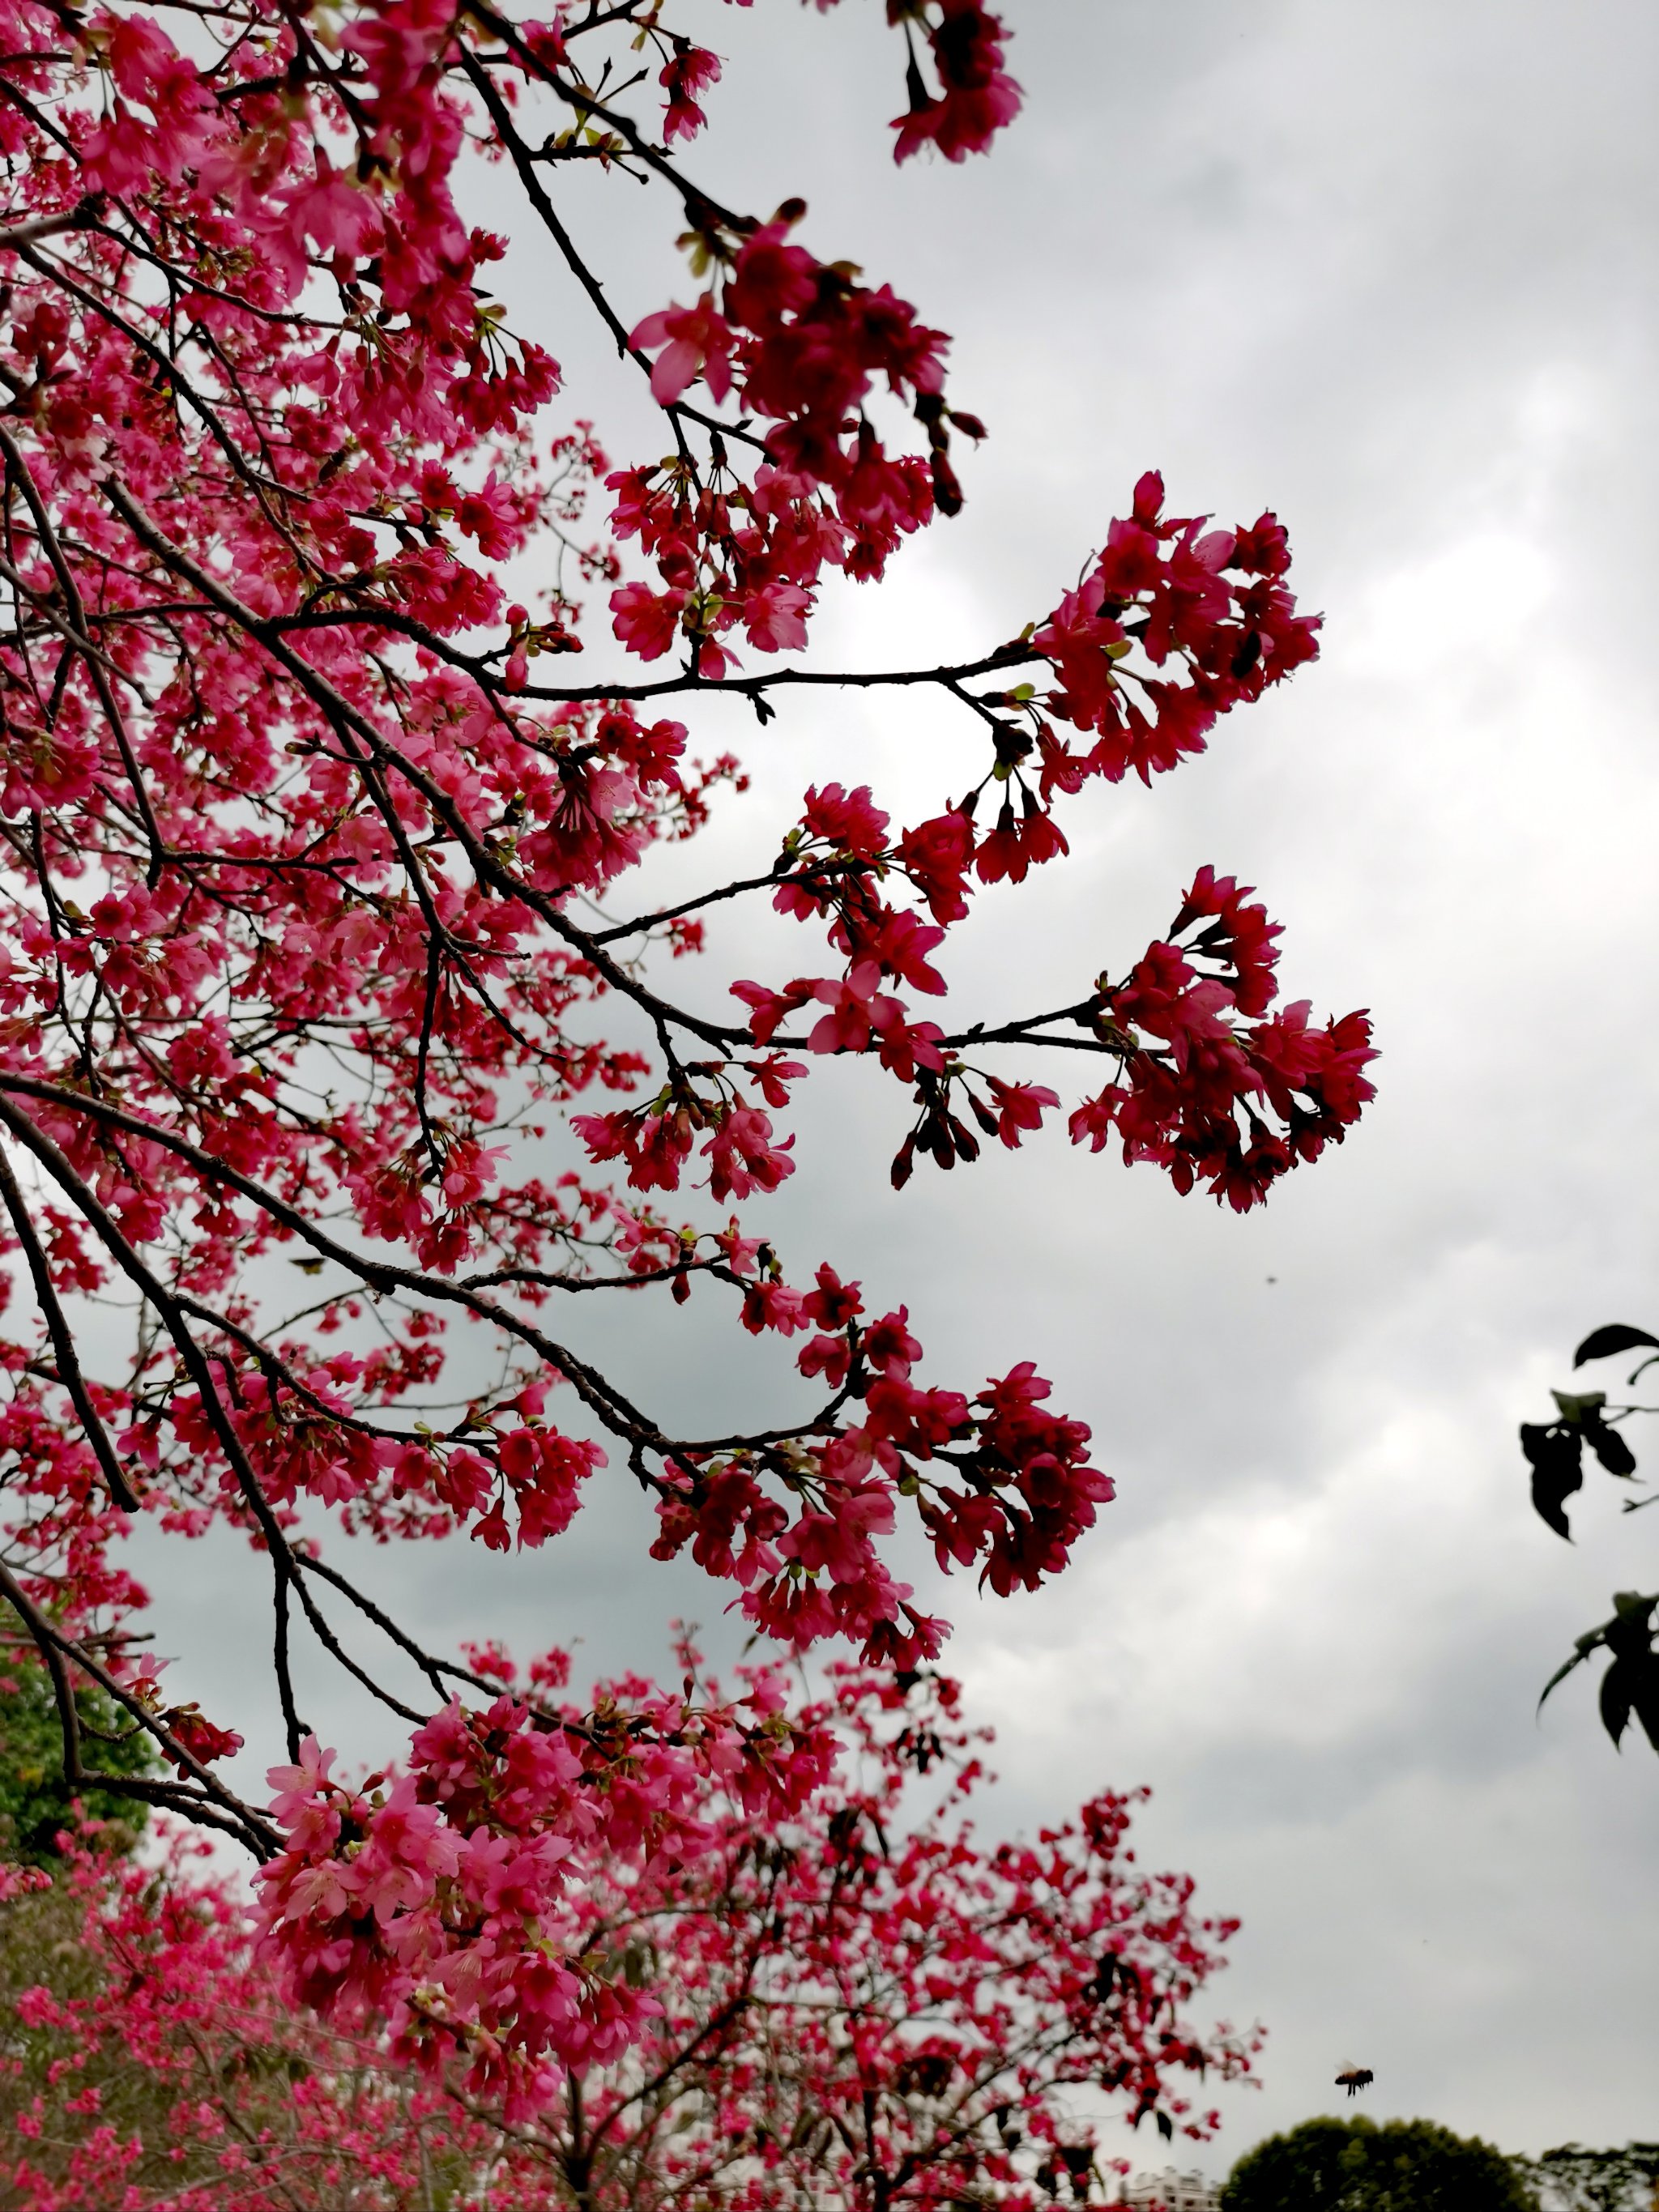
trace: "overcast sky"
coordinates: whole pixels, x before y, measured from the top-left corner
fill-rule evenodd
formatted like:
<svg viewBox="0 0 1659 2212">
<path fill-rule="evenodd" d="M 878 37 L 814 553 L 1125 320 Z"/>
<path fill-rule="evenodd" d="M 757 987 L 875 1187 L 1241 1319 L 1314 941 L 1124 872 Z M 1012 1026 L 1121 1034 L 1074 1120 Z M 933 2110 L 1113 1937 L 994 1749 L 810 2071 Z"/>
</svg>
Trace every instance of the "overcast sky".
<svg viewBox="0 0 1659 2212">
<path fill-rule="evenodd" d="M 1261 2134 L 1332 2108 L 1340 2061 L 1372 2066 L 1371 2113 L 1425 2116 L 1515 2148 L 1657 2135 L 1659 1926 L 1651 1907 L 1659 1759 L 1604 1739 L 1581 1679 L 1534 1723 L 1538 1686 L 1617 1586 L 1654 1584 L 1659 1542 L 1593 1490 L 1571 1550 L 1533 1518 L 1515 1439 L 1593 1323 L 1656 1321 L 1654 647 L 1658 21 L 1649 1 L 1005 0 L 1027 109 L 988 161 L 891 168 L 884 121 L 902 105 L 901 56 L 872 0 L 820 15 L 769 0 L 744 13 L 709 3 L 698 17 L 729 63 L 696 174 L 760 213 L 800 191 L 816 250 L 858 260 L 954 335 L 951 395 L 990 422 L 962 518 L 908 549 L 883 591 L 832 594 L 814 646 L 819 665 L 916 663 L 992 644 L 1053 605 L 1146 465 L 1163 467 L 1175 507 L 1242 521 L 1272 504 L 1291 528 L 1303 604 L 1326 611 L 1325 657 L 1152 793 L 1093 787 L 1066 818 L 1075 858 L 1015 896 L 982 896 L 951 969 L 974 1017 L 1054 1003 L 1159 933 L 1200 862 L 1258 884 L 1285 931 L 1285 995 L 1375 1011 L 1380 1097 L 1351 1141 L 1243 1221 L 1054 1138 L 892 1196 L 884 1167 L 904 1124 L 896 1086 L 839 1065 L 811 1084 L 794 1178 L 766 1218 L 798 1280 L 823 1255 L 910 1309 L 936 1381 L 964 1385 L 1033 1356 L 1121 1488 L 1072 1571 L 1040 1597 L 1001 1605 L 934 1585 L 974 1713 L 1001 1729 L 1000 1819 L 1030 1827 L 1103 1784 L 1151 1784 L 1146 1853 L 1196 1874 L 1204 1903 L 1245 1921 L 1215 2008 L 1269 2027 L 1261 2094 L 1230 2095 L 1224 2136 L 1197 2160 L 1218 2174 Z M 377 1585 L 435 1638 L 497 1632 L 526 1646 L 579 1633 L 594 1668 L 659 1654 L 671 1612 L 717 1622 L 722 1593 L 647 1562 L 644 1511 L 618 1489 L 547 1553 L 504 1565 L 473 1548 L 372 1563 Z M 870 781 L 899 814 L 963 785 L 964 732 L 911 700 L 793 704 L 763 740 L 745 717 L 698 724 L 698 744 L 741 744 L 756 784 L 654 880 L 705 879 L 773 852 L 808 780 Z M 793 1404 L 774 1362 L 656 1309 L 593 1337 L 666 1408 Z M 615 387 L 576 298 L 526 233 L 501 289 L 567 363 L 574 398 L 624 459 L 656 453 L 661 434 Z M 688 292 L 662 200 L 582 184 L 571 216 L 630 316 Z M 194 1690 L 234 1671 L 233 1562 L 199 1550 L 174 1641 Z M 746 921 L 715 932 L 707 992 L 749 947 Z M 312 1717 L 354 1729 L 318 1682 Z"/>
</svg>

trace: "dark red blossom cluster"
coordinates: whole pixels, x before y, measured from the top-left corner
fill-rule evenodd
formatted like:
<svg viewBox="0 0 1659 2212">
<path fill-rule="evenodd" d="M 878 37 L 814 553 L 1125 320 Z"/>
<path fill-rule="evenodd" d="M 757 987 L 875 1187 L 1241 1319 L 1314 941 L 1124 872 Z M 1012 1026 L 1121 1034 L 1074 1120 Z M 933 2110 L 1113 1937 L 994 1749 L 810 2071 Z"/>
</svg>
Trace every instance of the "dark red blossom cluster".
<svg viewBox="0 0 1659 2212">
<path fill-rule="evenodd" d="M 1123 1076 L 1071 1115 L 1072 1139 L 1099 1152 L 1115 1130 L 1128 1160 L 1153 1160 L 1184 1193 L 1200 1181 L 1238 1212 L 1261 1201 L 1274 1182 L 1299 1161 L 1316 1160 L 1328 1142 L 1340 1142 L 1375 1091 L 1363 1071 L 1374 1056 L 1370 1023 L 1362 1012 L 1317 1026 L 1304 1000 L 1259 1020 L 1276 995 L 1277 929 L 1235 880 L 1201 869 L 1163 943 L 1153 944 L 1121 987 L 1102 990 L 1099 1019 L 1109 1024 L 1122 1053 Z M 1140 1031 L 1160 1042 L 1149 1049 Z"/>
<path fill-rule="evenodd" d="M 594 1856 L 620 1863 L 695 1860 L 714 1840 L 703 1814 L 711 1785 L 728 1794 L 747 1817 L 769 1826 L 798 1813 L 829 1775 L 835 1744 L 815 1716 L 799 1726 L 786 1719 L 776 1679 L 761 1676 L 735 1707 L 702 1708 L 634 1686 L 625 1705 L 606 1690 L 586 1718 L 507 1692 L 478 1711 L 453 1702 L 414 1734 L 404 1772 L 350 1787 L 332 1778 L 333 1754 L 308 1737 L 295 1765 L 273 1771 L 273 1816 L 284 1830 L 284 1851 L 259 1876 L 263 1944 L 293 1998 L 347 2027 L 384 2019 L 392 2060 L 434 2074 L 459 2057 L 469 2091 L 500 2097 L 509 2121 L 534 2117 L 568 2069 L 615 2063 L 655 2009 L 652 1996 L 550 1936 L 592 1881 Z"/>
<path fill-rule="evenodd" d="M 755 650 L 769 653 L 803 646 L 817 586 L 826 566 L 862 579 L 878 578 L 902 538 L 962 501 L 948 456 L 948 422 L 981 435 L 975 419 L 951 415 L 942 398 L 944 338 L 885 286 L 872 289 L 789 240 L 801 210 L 793 206 L 743 238 L 696 305 L 657 311 L 637 325 L 629 342 L 655 356 L 650 386 L 659 404 L 672 405 L 699 380 L 716 403 L 734 396 L 745 414 L 769 421 L 763 462 L 747 480 L 718 449 L 708 469 L 694 471 L 684 458 L 611 476 L 617 534 L 637 538 L 659 569 L 661 588 L 627 583 L 611 596 L 616 635 L 645 659 L 659 659 L 683 637 L 694 650 L 697 674 L 720 678 L 735 657 L 719 640 L 738 627 Z M 930 458 L 890 453 L 864 410 L 878 384 L 910 404 L 929 434 Z"/>
<path fill-rule="evenodd" d="M 699 1093 L 689 1072 L 674 1081 L 650 1105 L 599 1115 L 572 1115 L 571 1123 L 596 1164 L 623 1160 L 631 1188 L 674 1190 L 693 1164 L 694 1148 L 710 1162 L 708 1179 L 715 1203 L 774 1190 L 795 1168 L 788 1154 L 794 1138 L 775 1142 L 770 1116 L 737 1086 L 731 1068 L 750 1073 L 768 1104 L 779 1109 L 788 1102 L 787 1085 L 806 1073 L 802 1065 L 773 1055 L 757 1060 L 699 1064 L 696 1072 L 711 1087 Z"/>
<path fill-rule="evenodd" d="M 1135 485 L 1131 514 L 1111 522 L 1104 550 L 1080 586 L 1066 596 L 1031 640 L 1060 682 L 1046 702 L 1056 716 L 1097 738 L 1081 755 L 1039 728 L 1042 791 L 1074 790 L 1091 775 L 1116 782 L 1131 769 L 1146 781 L 1200 750 L 1218 716 L 1243 701 L 1251 701 L 1316 655 L 1319 617 L 1300 616 L 1284 581 L 1291 563 L 1286 532 L 1270 513 L 1237 531 L 1205 531 L 1206 518 L 1166 518 L 1163 477 L 1152 471 Z"/>
<path fill-rule="evenodd" d="M 663 134 L 665 143 L 692 137 L 706 126 L 708 118 L 699 102 L 699 96 L 720 79 L 721 66 L 719 56 L 678 34 L 671 35 L 669 56 L 658 77 L 666 94 Z"/>
<path fill-rule="evenodd" d="M 796 1356 L 801 1373 L 823 1381 L 849 1410 L 830 1443 L 795 1449 L 782 1476 L 789 1504 L 768 1488 L 769 1455 L 747 1451 L 684 1465 L 665 1491 L 654 1555 L 669 1559 L 687 1549 L 703 1569 L 740 1584 L 744 1613 L 768 1634 L 799 1646 L 839 1634 L 860 1640 L 866 1657 L 912 1666 L 938 1655 L 945 1626 L 915 1608 L 912 1587 L 894 1580 L 873 1540 L 893 1530 L 898 1501 L 913 1498 L 943 1567 L 984 1561 L 981 1577 L 1001 1595 L 1059 1572 L 1114 1486 L 1088 1462 L 1089 1429 L 1046 1409 L 1049 1386 L 1027 1361 L 974 1398 L 912 1379 L 921 1352 L 904 1308 L 867 1320 L 859 1285 L 843 1283 L 826 1263 L 805 1294 L 763 1274 L 750 1284 L 743 1320 L 755 1334 L 815 1331 Z"/>
<path fill-rule="evenodd" d="M 817 1054 L 868 1053 L 914 1091 L 919 1115 L 893 1165 L 900 1186 L 921 1153 L 945 1169 L 978 1157 L 981 1134 L 1014 1149 L 1061 1103 L 1054 1090 L 975 1067 L 967 1053 L 982 1030 L 951 1040 L 937 1023 L 913 1019 L 901 989 L 940 997 L 948 986 L 933 957 L 979 886 L 1013 883 L 1070 850 L 1055 811 L 1093 778 L 1118 782 L 1132 765 L 1144 781 L 1203 747 L 1217 717 L 1281 679 L 1316 652 L 1317 618 L 1298 616 L 1285 580 L 1291 562 L 1285 532 L 1270 514 L 1246 530 L 1205 532 L 1201 520 L 1165 518 L 1162 478 L 1149 473 L 1136 486 L 1130 517 L 1110 523 L 1105 550 L 1084 584 L 1030 637 L 1030 655 L 1050 665 L 1060 688 L 981 694 L 979 706 L 994 727 L 993 767 L 966 799 L 891 839 L 890 819 L 866 787 L 811 789 L 780 864 L 775 908 L 803 921 L 821 921 L 846 966 L 839 975 L 797 977 L 780 989 L 747 980 L 733 984 L 757 1042 L 786 1042 Z M 1156 1162 L 1184 1192 L 1199 1181 L 1239 1211 L 1261 1200 L 1275 1177 L 1339 1139 L 1371 1095 L 1370 1024 L 1362 1012 L 1318 1027 L 1303 1000 L 1245 1032 L 1231 1018 L 1261 1016 L 1276 996 L 1277 928 L 1234 883 L 1201 869 L 1170 933 L 1172 941 L 1202 923 L 1188 946 L 1155 942 L 1121 985 L 1103 975 L 1088 998 L 1065 1013 L 1120 1059 L 1121 1077 L 1071 1115 L 1072 1139 L 1099 1151 L 1115 1126 L 1128 1159 Z M 907 881 L 930 917 L 889 902 L 893 883 Z M 1066 741 L 1050 715 L 1096 734 L 1086 753 Z M 1038 1038 L 1040 1024 L 1012 1024 L 999 1039 Z M 977 818 L 986 793 L 1002 793 L 988 830 Z M 800 1035 L 779 1037 L 786 1024 L 805 1011 L 813 1018 Z"/>
<path fill-rule="evenodd" d="M 993 137 L 1021 111 L 1021 91 L 1003 67 L 1008 33 L 1000 20 L 975 0 L 887 0 L 887 21 L 904 30 L 908 51 L 908 111 L 892 121 L 898 162 L 930 146 L 952 161 L 961 161 L 969 152 L 988 152 Z M 938 88 L 931 88 L 917 49 L 916 33 L 923 39 Z M 817 0 L 821 12 L 837 5 L 837 0 Z"/>
<path fill-rule="evenodd" d="M 902 161 L 928 145 L 952 161 L 960 161 L 969 152 L 987 152 L 995 133 L 1012 120 L 1021 107 L 1020 88 L 1004 69 L 1006 32 L 1000 20 L 974 0 L 940 0 L 938 19 L 921 16 L 939 89 L 931 92 L 913 51 L 908 75 L 909 111 L 894 121 L 896 160 Z M 890 16 L 913 12 L 890 6 Z"/>
</svg>

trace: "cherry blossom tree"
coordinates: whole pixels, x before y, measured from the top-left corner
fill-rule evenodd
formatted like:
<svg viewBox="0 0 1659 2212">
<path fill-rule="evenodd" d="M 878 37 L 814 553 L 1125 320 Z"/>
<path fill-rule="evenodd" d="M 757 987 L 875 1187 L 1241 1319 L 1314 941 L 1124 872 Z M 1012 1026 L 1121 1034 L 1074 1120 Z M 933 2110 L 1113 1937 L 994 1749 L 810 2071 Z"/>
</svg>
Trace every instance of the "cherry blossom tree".
<svg viewBox="0 0 1659 2212">
<path fill-rule="evenodd" d="M 1215 2124 L 1190 2087 L 1248 2074 L 1256 2038 L 1195 2031 L 1187 2011 L 1233 1927 L 1196 1916 L 1188 1878 L 1142 1874 L 1127 1844 L 1131 1801 L 1106 1793 L 1030 1844 L 981 1844 L 965 1813 L 983 1771 L 951 1681 L 841 1664 L 802 1729 L 829 1722 L 848 1747 L 841 1774 L 799 1820 L 757 1829 L 741 1797 L 710 1793 L 702 1850 L 645 1866 L 585 1851 L 557 1905 L 550 1936 L 615 1982 L 653 1993 L 633 2044 L 507 2118 L 489 2084 L 461 2084 L 456 2065 L 410 2072 L 374 2024 L 291 2011 L 251 1943 L 245 1905 L 177 1846 L 164 1874 L 70 1845 L 53 1893 L 42 1874 L 13 1879 L 0 2075 L 12 2148 L 0 2185 L 40 2212 L 161 2200 L 179 2212 L 460 2204 L 613 2209 L 1005 2206 L 1116 2202 L 1118 2165 L 1097 2152 L 1091 2121 L 1103 2107 L 1200 2138 Z M 534 1692 L 554 1707 L 565 1662 L 556 1654 L 536 1667 Z M 786 1694 L 775 1665 L 750 1678 L 766 1703 Z M 644 1686 L 622 1684 L 592 1701 L 629 1706 Z M 401 2038 L 422 2036 L 418 2005 L 406 2011 Z M 498 1654 L 479 1653 L 481 1670 L 511 1672 Z"/>
<path fill-rule="evenodd" d="M 1083 1054 L 1068 1134 L 1243 1210 L 1348 1131 L 1370 1095 L 1368 1021 L 1278 1001 L 1278 928 L 1233 876 L 1197 867 L 1158 941 L 1044 991 L 1034 1012 L 949 1009 L 948 939 L 974 906 L 1066 860 L 1068 823 L 1132 771 L 1149 785 L 1316 653 L 1276 518 L 1214 528 L 1146 473 L 1052 605 L 970 660 L 879 670 L 802 662 L 823 579 L 878 582 L 908 538 L 961 507 L 958 459 L 985 427 L 955 404 L 943 333 L 812 232 L 799 200 L 763 216 L 722 204 L 686 165 L 720 67 L 654 0 L 549 0 L 537 20 L 477 0 L 174 0 L 147 9 L 1 0 L 2 537 L 0 1194 L 18 1297 L 0 1425 L 8 1520 L 0 1587 L 53 1681 L 71 1788 L 110 1790 L 239 1838 L 262 1863 L 267 1950 L 296 1999 L 385 2014 L 410 2048 L 464 2051 L 479 2089 L 617 2061 L 645 2018 L 637 1993 L 556 1939 L 575 1863 L 689 1863 L 710 1844 L 705 1800 L 718 1787 L 763 1831 L 797 1817 L 834 1765 L 835 1730 L 755 1682 L 730 1701 L 653 1688 L 573 1717 L 421 1643 L 329 1554 L 318 1528 L 534 1548 L 562 1534 L 604 1467 L 623 1468 L 655 1505 L 658 1557 L 686 1553 L 785 1648 L 845 1639 L 864 1664 L 913 1671 L 935 1657 L 946 1626 L 893 1571 L 888 1539 L 913 1515 L 939 1559 L 1004 1594 L 1057 1574 L 1112 1490 L 1022 1346 L 982 1387 L 924 1376 L 909 1309 L 872 1310 L 844 1253 L 785 1259 L 765 1237 L 764 1200 L 799 1165 L 791 1102 L 822 1057 L 854 1057 L 905 1101 L 893 1181 L 1024 1143 L 1066 1109 L 1040 1070 Z M 916 822 L 823 770 L 747 873 L 656 906 L 628 885 L 655 845 L 695 836 L 738 763 L 691 752 L 699 711 L 735 699 L 763 726 L 822 685 L 941 698 L 961 718 L 962 773 Z M 216 1524 L 245 1533 L 269 1571 L 270 1673 L 289 1755 L 263 1807 L 219 1772 L 243 1716 L 173 1699 L 128 1626 L 146 1599 L 122 1546 L 139 1525 L 185 1543 Z M 585 1319 L 602 1302 L 697 1298 L 794 1361 L 803 1399 L 792 1418 L 709 1435 L 596 1364 Z M 591 426 L 551 412 L 562 373 L 488 288 L 504 242 L 462 212 L 478 177 L 558 264 L 660 417 L 668 458 L 613 465 Z M 896 156 L 978 155 L 1019 109 L 1003 24 L 972 0 L 889 0 L 905 60 Z M 677 299 L 623 301 L 575 234 L 574 170 L 667 222 L 690 267 Z M 299 1644 L 323 1650 L 398 1723 L 381 1784 L 343 1789 L 299 1706 Z M 767 906 L 799 926 L 801 974 L 708 975 L 695 960 L 713 906 Z M 135 1729 L 165 1764 L 142 1774 L 101 1747 Z M 436 1395 L 453 1331 L 465 1344 L 459 1414 Z M 119 1710 L 113 1728 L 82 1723 L 77 1684 Z M 111 1350 L 110 1303 L 133 1316 L 131 1357 Z"/>
<path fill-rule="evenodd" d="M 212 1878 L 179 1838 L 160 1870 L 68 1838 L 55 1869 L 0 1868 L 0 2203 L 46 2212 L 163 2206 L 170 2212 L 444 2212 L 493 2202 L 497 2212 L 550 2201 L 520 2191 L 499 2130 L 470 2117 L 441 2087 L 392 2072 L 374 2039 L 332 2030 L 282 2004 L 270 1975 L 250 1956 L 245 1904 L 230 1884 Z"/>
</svg>

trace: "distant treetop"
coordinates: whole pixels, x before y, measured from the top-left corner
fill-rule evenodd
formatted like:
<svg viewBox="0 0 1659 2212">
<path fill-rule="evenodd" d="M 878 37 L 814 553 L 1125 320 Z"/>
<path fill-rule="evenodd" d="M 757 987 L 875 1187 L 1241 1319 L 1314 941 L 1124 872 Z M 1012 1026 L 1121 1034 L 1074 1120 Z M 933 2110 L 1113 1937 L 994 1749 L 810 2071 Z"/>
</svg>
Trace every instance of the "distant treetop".
<svg viewBox="0 0 1659 2212">
<path fill-rule="evenodd" d="M 1463 2138 L 1428 2120 L 1375 2122 L 1363 2116 L 1348 2121 L 1321 2117 L 1262 2142 L 1239 2160 L 1220 2192 L 1221 2212 L 1536 2212 L 1538 2198 L 1511 2160 L 1479 2138 Z"/>
</svg>

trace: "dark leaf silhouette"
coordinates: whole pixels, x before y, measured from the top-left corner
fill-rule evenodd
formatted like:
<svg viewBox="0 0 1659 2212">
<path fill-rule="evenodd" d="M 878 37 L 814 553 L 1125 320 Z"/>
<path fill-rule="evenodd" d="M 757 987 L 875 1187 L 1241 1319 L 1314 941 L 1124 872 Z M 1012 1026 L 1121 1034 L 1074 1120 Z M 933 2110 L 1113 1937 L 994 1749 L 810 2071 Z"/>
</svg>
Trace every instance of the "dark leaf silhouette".
<svg viewBox="0 0 1659 2212">
<path fill-rule="evenodd" d="M 1564 1509 L 1565 1499 L 1582 1487 L 1582 1438 L 1577 1427 L 1523 1424 L 1520 1431 L 1523 1451 L 1533 1470 L 1532 1497 L 1535 1510 L 1553 1530 L 1571 1541 L 1571 1529 Z"/>
<path fill-rule="evenodd" d="M 1592 1360 L 1610 1357 L 1626 1351 L 1644 1347 L 1659 1350 L 1659 1338 L 1646 1330 L 1626 1324 L 1610 1324 L 1594 1330 L 1581 1343 L 1575 1352 L 1573 1363 L 1575 1368 Z"/>
<path fill-rule="evenodd" d="M 1632 1716 L 1638 1721 L 1653 1748 L 1659 1752 L 1659 1648 L 1656 1648 L 1655 1612 L 1659 1607 L 1659 1594 L 1616 1593 L 1613 1618 L 1577 1638 L 1573 1656 L 1559 1667 L 1545 1686 L 1539 1701 L 1540 1709 L 1559 1682 L 1601 1649 L 1607 1651 L 1611 1662 L 1601 1684 L 1599 1698 L 1601 1720 L 1614 1744 L 1620 1747 Z"/>
<path fill-rule="evenodd" d="M 1634 1452 L 1623 1435 L 1597 1418 L 1583 1423 L 1583 1433 L 1601 1466 L 1608 1473 L 1623 1479 L 1634 1478 L 1637 1464 Z"/>
<path fill-rule="evenodd" d="M 1634 1416 L 1659 1413 L 1659 1407 L 1631 1402 L 1615 1404 L 1609 1417 L 1607 1391 L 1569 1392 L 1553 1390 L 1557 1412 L 1553 1422 L 1522 1424 L 1519 1435 L 1530 1471 L 1533 1507 L 1553 1532 L 1571 1540 L 1565 1502 L 1583 1486 L 1583 1448 L 1587 1443 L 1602 1470 L 1624 1482 L 1638 1476 L 1637 1455 L 1621 1425 Z M 1659 1644 L 1656 1644 L 1655 1614 L 1659 1598 L 1629 1591 L 1615 1594 L 1612 1618 L 1575 1638 L 1572 1653 L 1545 1683 L 1539 1710 L 1562 1680 L 1600 1651 L 1608 1662 L 1598 1692 L 1601 1721 L 1615 1746 L 1620 1747 L 1634 1718 L 1655 1750 L 1659 1753 Z M 1649 1367 L 1659 1365 L 1659 1334 L 1620 1322 L 1595 1329 L 1577 1346 L 1574 1365 L 1646 1349 L 1652 1356 L 1639 1362 L 1630 1379 L 1632 1383 Z M 1658 1491 L 1623 1501 L 1626 1514 L 1659 1500 Z"/>
</svg>

